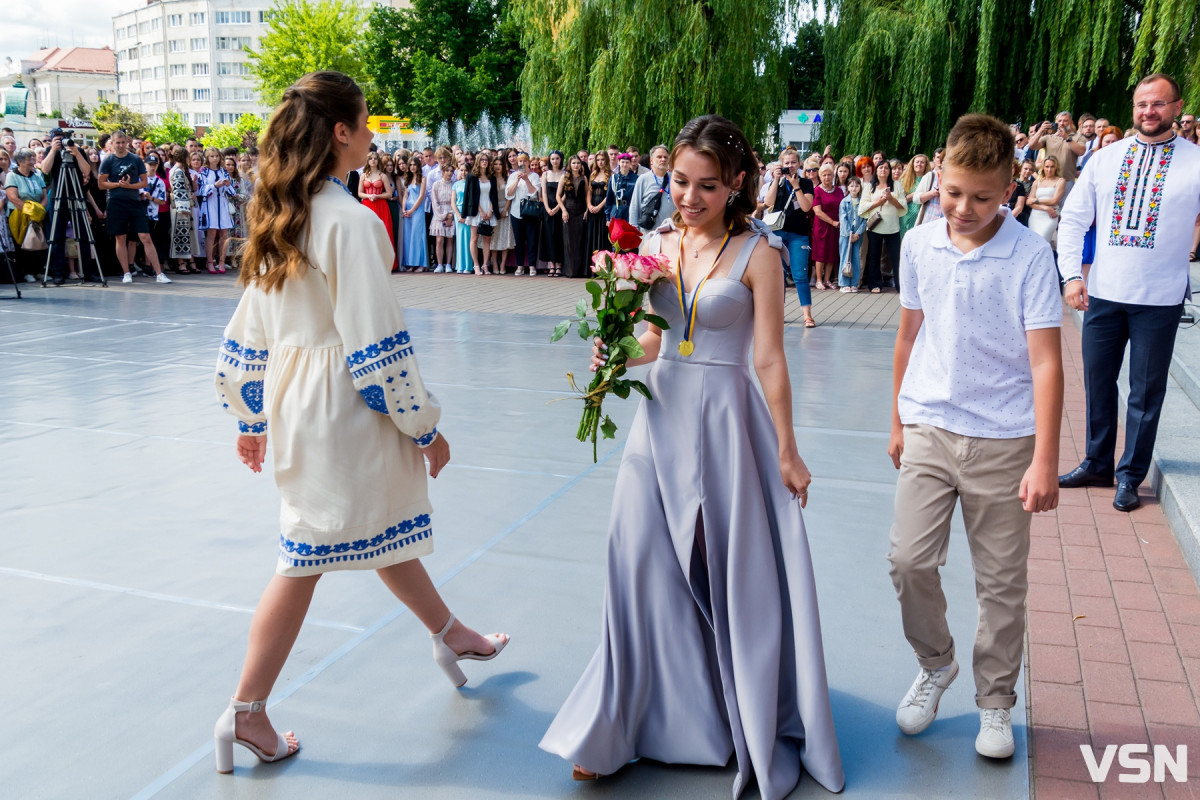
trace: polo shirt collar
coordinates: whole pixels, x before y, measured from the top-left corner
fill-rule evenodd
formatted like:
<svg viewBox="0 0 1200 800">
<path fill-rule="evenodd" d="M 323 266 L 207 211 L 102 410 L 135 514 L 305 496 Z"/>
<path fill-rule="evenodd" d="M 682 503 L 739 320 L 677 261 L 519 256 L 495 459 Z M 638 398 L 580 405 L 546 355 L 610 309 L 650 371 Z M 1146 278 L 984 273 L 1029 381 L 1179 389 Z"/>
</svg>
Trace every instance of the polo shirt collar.
<svg viewBox="0 0 1200 800">
<path fill-rule="evenodd" d="M 1011 257 L 1015 249 L 1019 232 L 1017 226 L 1021 225 L 1013 218 L 1005 206 L 999 212 L 1004 218 L 995 235 L 986 243 L 961 257 L 971 260 L 978 260 L 983 257 L 1004 259 Z M 957 247 L 950 239 L 948 233 L 948 223 L 943 219 L 938 221 L 938 227 L 930 245 L 934 247 L 959 252 Z"/>
</svg>

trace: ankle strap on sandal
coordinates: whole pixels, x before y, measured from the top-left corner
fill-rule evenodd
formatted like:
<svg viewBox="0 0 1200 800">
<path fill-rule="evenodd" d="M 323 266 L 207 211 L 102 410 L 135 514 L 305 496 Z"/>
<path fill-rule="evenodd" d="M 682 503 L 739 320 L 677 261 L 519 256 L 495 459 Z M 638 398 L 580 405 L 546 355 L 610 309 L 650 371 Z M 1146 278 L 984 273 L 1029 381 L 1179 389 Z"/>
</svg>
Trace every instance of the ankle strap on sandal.
<svg viewBox="0 0 1200 800">
<path fill-rule="evenodd" d="M 238 700 L 235 696 L 231 700 L 231 706 L 235 712 L 240 712 L 245 711 L 255 713 L 263 711 L 266 705 L 266 700 L 262 700 L 246 702 Z"/>
</svg>

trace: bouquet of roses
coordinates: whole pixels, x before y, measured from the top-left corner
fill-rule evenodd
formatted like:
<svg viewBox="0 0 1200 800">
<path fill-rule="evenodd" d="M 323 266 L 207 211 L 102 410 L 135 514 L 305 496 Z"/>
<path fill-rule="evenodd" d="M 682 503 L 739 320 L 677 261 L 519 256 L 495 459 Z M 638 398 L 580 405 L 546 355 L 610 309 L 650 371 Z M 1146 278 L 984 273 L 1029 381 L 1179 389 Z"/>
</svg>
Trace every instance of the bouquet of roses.
<svg viewBox="0 0 1200 800">
<path fill-rule="evenodd" d="M 647 313 L 643 306 L 646 294 L 656 282 L 671 279 L 670 263 L 664 255 L 644 256 L 635 253 L 641 239 L 640 231 L 618 218 L 609 224 L 609 236 L 617 252 L 597 251 L 592 259 L 594 277 L 585 286 L 589 296 L 578 300 L 574 318 L 563 320 L 555 328 L 550 341 L 557 341 L 567 334 L 572 324 L 577 324 L 580 337 L 586 341 L 598 337 L 607 347 L 607 363 L 598 370 L 585 391 L 578 388 L 571 372 L 567 376 L 572 388 L 582 396 L 584 408 L 577 434 L 578 441 L 593 443 L 593 461 L 597 460 L 597 437 L 613 438 L 618 426 L 606 415 L 602 416 L 602 404 L 609 391 L 624 399 L 634 390 L 648 399 L 652 396 L 643 382 L 625 378 L 627 359 L 644 356 L 644 351 L 634 334 L 636 325 L 644 320 L 665 329 L 669 326 L 661 317 Z"/>
</svg>

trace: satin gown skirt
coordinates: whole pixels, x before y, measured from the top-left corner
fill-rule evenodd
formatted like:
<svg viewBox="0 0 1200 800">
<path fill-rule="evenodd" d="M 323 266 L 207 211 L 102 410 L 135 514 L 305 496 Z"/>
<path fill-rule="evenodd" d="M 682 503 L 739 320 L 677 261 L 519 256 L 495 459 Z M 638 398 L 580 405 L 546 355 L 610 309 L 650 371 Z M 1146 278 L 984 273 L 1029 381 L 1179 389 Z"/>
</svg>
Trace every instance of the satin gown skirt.
<svg viewBox="0 0 1200 800">
<path fill-rule="evenodd" d="M 617 480 L 610 521 L 605 602 L 600 645 L 539 746 L 595 773 L 611 774 L 638 756 L 670 763 L 721 766 L 737 758 L 736 798 L 754 777 L 765 800 L 785 797 L 796 785 L 803 769 L 829 790 L 841 790 L 844 778 L 829 700 L 813 569 L 799 503 L 782 483 L 777 458 L 777 438 L 767 406 L 751 378 L 746 358 L 753 322 L 751 293 L 739 281 L 710 280 L 699 302 L 695 356 L 686 360 L 674 352 L 684 326 L 664 284 L 652 291 L 653 308 L 669 322 L 661 354 L 646 380 L 654 399 L 643 401 L 632 425 Z M 700 328 L 705 318 L 723 329 Z"/>
</svg>

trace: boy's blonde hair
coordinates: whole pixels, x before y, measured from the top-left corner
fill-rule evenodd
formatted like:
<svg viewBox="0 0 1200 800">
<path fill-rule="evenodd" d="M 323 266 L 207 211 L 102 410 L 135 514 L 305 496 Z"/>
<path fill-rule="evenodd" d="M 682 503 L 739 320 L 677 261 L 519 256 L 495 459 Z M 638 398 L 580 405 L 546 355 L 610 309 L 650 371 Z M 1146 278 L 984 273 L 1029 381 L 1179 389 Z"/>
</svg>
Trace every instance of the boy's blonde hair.
<svg viewBox="0 0 1200 800">
<path fill-rule="evenodd" d="M 943 163 L 974 172 L 1010 171 L 1015 149 L 1015 139 L 1011 128 L 999 119 L 986 114 L 968 114 L 960 117 L 948 135 Z"/>
</svg>

